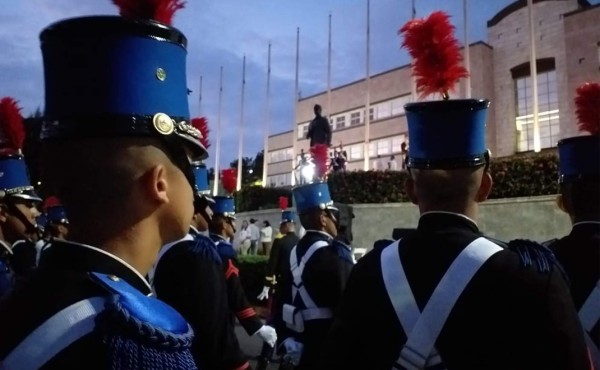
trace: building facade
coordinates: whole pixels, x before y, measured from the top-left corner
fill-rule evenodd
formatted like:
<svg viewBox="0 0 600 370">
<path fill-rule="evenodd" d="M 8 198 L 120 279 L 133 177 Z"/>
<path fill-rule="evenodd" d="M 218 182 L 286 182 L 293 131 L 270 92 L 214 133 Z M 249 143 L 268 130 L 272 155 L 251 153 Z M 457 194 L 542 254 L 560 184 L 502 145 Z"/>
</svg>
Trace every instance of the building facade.
<svg viewBox="0 0 600 370">
<path fill-rule="evenodd" d="M 393 154 L 397 163 L 402 164 L 403 142 L 408 145 L 407 124 L 403 106 L 413 100 L 410 65 L 405 65 L 370 77 L 369 131 L 370 140 L 368 150 L 365 143 L 365 122 L 367 81 L 363 79 L 331 90 L 331 106 L 327 108 L 328 94 L 324 92 L 298 100 L 296 107 L 296 124 L 294 130 L 269 137 L 269 156 L 267 171 L 267 186 L 283 186 L 295 184 L 291 170 L 297 165 L 300 151 L 308 152 L 309 142 L 306 138 L 309 123 L 314 118 L 313 105 L 320 104 L 329 118 L 333 133 L 332 146 L 346 151 L 348 159 L 346 170 L 384 169 Z M 534 0 L 533 12 L 534 16 L 538 97 L 538 119 L 541 149 L 555 147 L 560 139 L 577 134 L 574 115 L 575 88 L 585 81 L 600 81 L 600 5 L 591 6 L 586 0 Z M 495 158 L 534 150 L 532 88 L 532 79 L 530 73 L 529 20 L 526 0 L 519 0 L 504 8 L 488 21 L 488 42 L 475 42 L 469 46 L 471 97 L 491 100 L 487 123 L 487 144 Z M 451 95 L 451 99 L 466 97 L 466 80 L 461 80 Z M 365 150 L 369 151 L 368 161 L 365 160 Z"/>
</svg>

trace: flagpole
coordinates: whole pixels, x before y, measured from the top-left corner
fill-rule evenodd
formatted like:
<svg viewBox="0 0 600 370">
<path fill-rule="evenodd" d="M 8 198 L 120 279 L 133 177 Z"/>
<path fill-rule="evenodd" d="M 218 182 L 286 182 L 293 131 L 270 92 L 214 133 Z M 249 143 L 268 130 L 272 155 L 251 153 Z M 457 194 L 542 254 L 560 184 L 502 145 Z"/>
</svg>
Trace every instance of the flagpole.
<svg viewBox="0 0 600 370">
<path fill-rule="evenodd" d="M 370 155 L 369 151 L 370 143 L 370 0 L 367 0 L 367 16 L 366 39 L 366 96 L 365 123 L 365 133 L 364 156 L 364 172 L 369 170 Z"/>
<path fill-rule="evenodd" d="M 411 100 L 414 102 L 418 101 L 417 100 L 417 95 L 416 80 L 415 76 L 411 73 Z M 413 21 L 416 17 L 416 7 L 415 0 L 412 0 L 411 17 Z M 412 60 L 411 63 L 414 63 L 414 60 Z M 411 71 L 414 70 L 411 67 Z"/>
<path fill-rule="evenodd" d="M 213 196 L 218 195 L 218 186 L 220 174 L 219 170 L 220 152 L 221 130 L 221 118 L 222 104 L 223 82 L 223 65 L 220 68 L 220 85 L 219 90 L 218 109 L 217 130 L 216 149 L 214 171 Z"/>
<path fill-rule="evenodd" d="M 299 130 L 296 120 L 297 112 L 298 94 L 299 86 L 299 59 L 300 29 L 301 28 L 297 27 L 296 50 L 295 80 L 294 91 L 294 100 L 293 121 L 294 133 L 296 133 L 296 130 Z M 294 186 L 295 184 L 295 165 L 296 161 L 295 144 L 292 148 L 293 154 L 291 178 L 291 185 Z M 294 139 L 296 140 L 297 135 Z"/>
<path fill-rule="evenodd" d="M 198 109 L 200 117 L 202 114 L 202 93 L 203 77 L 201 74 L 200 78 L 199 91 L 199 105 Z"/>
<path fill-rule="evenodd" d="M 328 38 L 328 57 L 327 88 L 327 110 L 326 112 L 329 120 L 333 112 L 331 106 L 331 73 L 332 51 L 332 15 L 330 11 L 329 15 Z"/>
<path fill-rule="evenodd" d="M 267 77 L 266 92 L 266 100 L 264 116 L 264 139 L 263 162 L 262 184 L 263 188 L 267 186 L 267 172 L 268 160 L 267 160 L 269 151 L 268 149 L 269 145 L 268 140 L 269 133 L 270 107 L 270 86 L 271 64 L 271 42 L 269 42 L 268 47 Z"/>
<path fill-rule="evenodd" d="M 533 110 L 533 125 L 534 147 L 534 151 L 537 152 L 541 151 L 540 135 L 538 115 L 539 114 L 538 103 L 537 71 L 534 27 L 533 4 L 533 0 L 528 0 L 529 29 L 530 53 L 530 70 L 532 86 Z"/>
<path fill-rule="evenodd" d="M 467 71 L 470 71 L 470 51 L 468 35 L 468 0 L 463 0 L 463 10 L 464 32 L 464 65 Z M 470 72 L 465 79 L 465 98 L 470 100 L 471 96 L 471 83 Z"/>
<path fill-rule="evenodd" d="M 244 105 L 245 85 L 246 63 L 246 57 L 244 54 L 243 59 L 242 81 L 241 94 L 241 102 L 240 117 L 239 134 L 238 155 L 237 178 L 236 190 L 238 191 L 241 189 L 243 172 L 243 139 L 244 117 Z"/>
</svg>

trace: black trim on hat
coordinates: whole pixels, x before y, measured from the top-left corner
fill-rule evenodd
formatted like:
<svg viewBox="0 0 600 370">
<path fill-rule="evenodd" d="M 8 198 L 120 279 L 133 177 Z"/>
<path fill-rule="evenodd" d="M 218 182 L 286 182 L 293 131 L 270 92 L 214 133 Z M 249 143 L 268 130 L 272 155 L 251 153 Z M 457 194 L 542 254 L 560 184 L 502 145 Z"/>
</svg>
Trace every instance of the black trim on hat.
<svg viewBox="0 0 600 370">
<path fill-rule="evenodd" d="M 467 106 L 472 110 L 479 110 L 488 108 L 490 104 L 490 101 L 486 99 L 453 99 L 451 100 L 427 101 L 407 103 L 404 107 L 405 111 L 416 112 L 420 112 L 425 111 L 429 112 L 434 111 L 456 111 L 458 108 L 463 109 Z"/>
<path fill-rule="evenodd" d="M 58 40 L 77 38 L 80 34 L 82 39 L 87 39 L 90 32 L 97 32 L 106 38 L 115 37 L 120 37 L 123 35 L 137 35 L 143 37 L 148 37 L 156 40 L 174 43 L 186 49 L 187 43 L 187 39 L 182 32 L 177 29 L 152 20 L 128 18 L 117 16 L 91 16 L 68 19 L 57 22 L 49 26 L 41 32 L 40 37 L 41 44 L 54 38 Z"/>
<path fill-rule="evenodd" d="M 478 167 L 486 165 L 488 162 L 486 153 L 461 158 L 441 159 L 434 160 L 421 158 L 408 157 L 407 162 L 407 167 L 418 169 L 442 169 L 447 170 L 463 168 Z"/>
</svg>

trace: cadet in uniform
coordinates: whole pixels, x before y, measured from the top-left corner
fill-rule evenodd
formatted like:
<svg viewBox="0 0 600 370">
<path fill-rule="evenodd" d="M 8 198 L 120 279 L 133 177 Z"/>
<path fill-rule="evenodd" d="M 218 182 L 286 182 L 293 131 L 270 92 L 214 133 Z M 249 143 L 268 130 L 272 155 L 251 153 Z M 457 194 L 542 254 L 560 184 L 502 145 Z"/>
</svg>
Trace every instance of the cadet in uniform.
<svg viewBox="0 0 600 370">
<path fill-rule="evenodd" d="M 42 201 L 35 193 L 28 177 L 26 165 L 22 152 L 23 140 L 25 136 L 23 122 L 19 107 L 14 99 L 7 97 L 0 100 L 0 219 L 0 248 L 4 257 L 4 262 L 0 262 L 0 273 L 4 292 L 12 284 L 14 279 L 22 279 L 32 271 L 35 258 L 35 249 L 32 240 L 37 237 L 36 218 L 39 214 L 36 204 Z"/>
<path fill-rule="evenodd" d="M 274 328 L 264 324 L 248 301 L 239 276 L 239 269 L 237 266 L 236 253 L 229 240 L 233 239 L 235 232 L 235 213 L 234 198 L 227 196 L 214 196 L 215 203 L 211 207 L 214 215 L 210 227 L 210 237 L 215 243 L 219 254 L 223 262 L 223 268 L 227 284 L 227 292 L 229 303 L 230 319 L 233 324 L 236 318 L 249 336 L 256 335 L 273 348 L 277 339 L 276 333 Z"/>
<path fill-rule="evenodd" d="M 168 24 L 176 7 L 153 9 L 149 1 L 144 8 L 151 14 L 132 14 L 133 8 L 121 9 L 122 17 L 106 16 L 75 18 L 58 22 L 45 29 L 40 36 L 44 61 L 46 98 L 43 130 L 42 181 L 48 191 L 61 199 L 70 218 L 72 241 L 55 241 L 45 251 L 38 267 L 29 280 L 11 292 L 0 306 L 0 367 L 5 369 L 197 369 L 190 351 L 193 334 L 191 327 L 173 308 L 150 296 L 151 289 L 144 277 L 154 262 L 162 245 L 181 238 L 187 233 L 193 213 L 190 159 L 206 157 L 206 151 L 199 141 L 199 134 L 188 122 L 187 86 L 185 77 L 186 37 Z"/>
<path fill-rule="evenodd" d="M 37 220 L 41 237 L 35 244 L 36 254 L 35 265 L 37 268 L 41 254 L 46 247 L 49 246 L 52 240 L 66 240 L 68 233 L 68 228 L 69 222 L 64 207 L 60 202 L 57 197 L 51 196 L 44 201 L 43 225 L 44 226 L 40 226 L 40 216 Z"/>
<path fill-rule="evenodd" d="M 462 369 L 589 369 L 583 336 L 574 308 L 568 297 L 568 288 L 559 269 L 544 257 L 545 249 L 533 243 L 521 242 L 516 252 L 486 238 L 477 226 L 478 204 L 486 199 L 492 187 L 492 179 L 488 169 L 490 157 L 485 145 L 485 121 L 489 101 L 470 99 L 411 103 L 405 105 L 410 143 L 408 162 L 410 176 L 405 188 L 412 202 L 418 206 L 421 214 L 416 231 L 385 247 L 376 249 L 364 256 L 355 267 L 346 288 L 340 312 L 332 329 L 323 365 L 324 369 L 368 368 L 374 370 L 439 368 Z M 386 340 L 379 340 L 383 329 L 386 333 Z"/>
<path fill-rule="evenodd" d="M 560 194 L 558 198 L 559 207 L 569 214 L 572 224 L 571 233 L 551 245 L 556 257 L 566 271 L 570 282 L 571 293 L 585 331 L 589 349 L 596 368 L 600 368 L 600 169 L 600 83 L 587 83 L 578 88 L 576 101 L 579 124 L 582 129 L 589 131 L 591 135 L 573 137 L 562 140 L 558 143 L 559 159 L 559 172 Z M 595 114 L 584 113 L 595 110 Z"/>
<path fill-rule="evenodd" d="M 283 210 L 279 231 L 282 236 L 274 241 L 268 263 L 268 271 L 265 277 L 265 284 L 261 293 L 257 298 L 261 300 L 269 299 L 269 292 L 273 290 L 269 306 L 270 310 L 268 324 L 273 325 L 277 322 L 277 317 L 281 317 L 281 307 L 280 290 L 277 284 L 280 283 L 285 272 L 289 270 L 289 259 L 292 248 L 296 246 L 299 240 L 295 232 L 295 215 L 293 211 Z M 265 370 L 267 367 L 274 353 L 274 348 L 265 343 L 261 351 L 258 361 L 257 370 Z"/>
<path fill-rule="evenodd" d="M 189 321 L 196 333 L 203 333 L 196 336 L 192 347 L 193 355 L 201 369 L 229 370 L 250 368 L 246 357 L 241 350 L 234 329 L 234 322 L 230 320 L 227 282 L 223 273 L 223 262 L 217 252 L 214 242 L 208 237 L 202 234 L 208 230 L 213 214 L 209 206 L 215 202 L 210 195 L 206 166 L 201 163 L 193 163 L 196 187 L 195 189 L 194 215 L 190 232 L 184 239 L 164 246 L 161 251 L 154 267 L 149 273 L 149 279 L 158 297 L 174 307 Z"/>
<path fill-rule="evenodd" d="M 322 349 L 345 285 L 353 264 L 350 250 L 340 243 L 333 243 L 337 233 L 336 210 L 331 199 L 327 183 L 318 181 L 310 184 L 300 186 L 293 189 L 293 194 L 300 221 L 307 231 L 290 253 L 289 266 L 282 280 L 281 287 L 282 320 L 277 331 L 282 334 L 282 344 L 285 350 L 284 359 L 299 369 L 314 369 L 323 355 Z"/>
</svg>

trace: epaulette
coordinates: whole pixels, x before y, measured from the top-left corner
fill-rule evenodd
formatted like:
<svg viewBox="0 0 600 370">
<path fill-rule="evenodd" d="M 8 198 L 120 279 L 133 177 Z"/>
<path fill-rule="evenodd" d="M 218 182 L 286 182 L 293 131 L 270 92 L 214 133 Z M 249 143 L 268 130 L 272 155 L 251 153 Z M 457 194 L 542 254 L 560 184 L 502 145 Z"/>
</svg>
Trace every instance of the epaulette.
<svg viewBox="0 0 600 370">
<path fill-rule="evenodd" d="M 539 272 L 544 273 L 550 272 L 553 266 L 556 265 L 556 258 L 550 249 L 534 241 L 522 239 L 516 239 L 508 242 L 508 248 L 518 254 L 523 267 L 527 267 L 534 266 Z"/>
<path fill-rule="evenodd" d="M 350 246 L 335 238 L 332 242 L 332 247 L 334 247 L 336 251 L 336 252 L 341 259 L 350 263 L 354 264 L 354 260 L 352 255 L 352 251 Z"/>
<path fill-rule="evenodd" d="M 233 245 L 225 241 L 219 241 L 216 245 L 217 251 L 222 260 L 227 260 L 234 259 L 236 256 L 236 252 L 234 248 L 233 249 Z"/>
<path fill-rule="evenodd" d="M 373 250 L 381 250 L 386 247 L 395 242 L 394 240 L 388 239 L 386 239 L 376 240 L 373 246 Z"/>
<path fill-rule="evenodd" d="M 199 254 L 203 257 L 212 261 L 218 264 L 222 264 L 222 260 L 218 252 L 215 244 L 212 239 L 202 234 L 198 234 L 194 236 L 191 248 L 193 252 Z"/>
<path fill-rule="evenodd" d="M 107 275 L 93 272 L 89 274 L 95 282 L 109 293 L 104 309 L 96 319 L 96 329 L 108 349 L 109 362 L 113 369 L 133 369 L 144 368 L 156 370 L 164 370 L 176 368 L 190 370 L 197 368 L 190 350 L 194 334 L 192 329 L 183 317 L 174 309 L 156 298 L 146 296 L 123 280 L 113 275 Z"/>
</svg>

